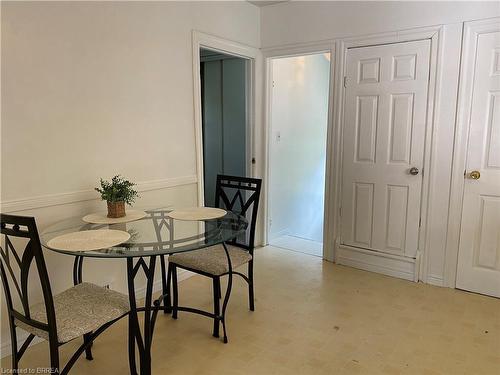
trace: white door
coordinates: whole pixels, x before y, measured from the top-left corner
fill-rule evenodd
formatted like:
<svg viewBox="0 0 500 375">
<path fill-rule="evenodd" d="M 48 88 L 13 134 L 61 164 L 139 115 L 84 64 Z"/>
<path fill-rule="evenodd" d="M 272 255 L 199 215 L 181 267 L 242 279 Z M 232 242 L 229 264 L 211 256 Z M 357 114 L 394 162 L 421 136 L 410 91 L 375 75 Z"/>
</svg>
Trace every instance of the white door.
<svg viewBox="0 0 500 375">
<path fill-rule="evenodd" d="M 415 257 L 418 246 L 424 148 L 429 72 L 430 40 L 418 41 L 349 49 L 346 58 L 347 73 L 346 82 L 342 185 L 342 244 L 357 247 L 411 257 Z"/>
<path fill-rule="evenodd" d="M 500 31 L 480 34 L 475 38 L 476 50 L 472 51 L 470 61 L 473 67 L 472 97 L 469 121 L 469 135 L 466 164 L 461 230 L 457 276 L 457 287 L 468 290 L 500 297 Z"/>
</svg>

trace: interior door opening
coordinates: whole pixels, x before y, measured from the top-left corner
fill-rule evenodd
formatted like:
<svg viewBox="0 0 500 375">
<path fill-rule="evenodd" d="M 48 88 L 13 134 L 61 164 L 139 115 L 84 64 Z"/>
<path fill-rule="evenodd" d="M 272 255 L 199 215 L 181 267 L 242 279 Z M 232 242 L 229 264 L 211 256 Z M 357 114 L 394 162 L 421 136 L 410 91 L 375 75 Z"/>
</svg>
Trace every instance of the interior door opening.
<svg viewBox="0 0 500 375">
<path fill-rule="evenodd" d="M 248 77 L 249 61 L 243 58 L 207 49 L 200 48 L 200 67 L 201 89 L 203 151 L 204 206 L 214 206 L 216 175 L 221 174 L 239 176 L 248 176 L 250 172 L 249 163 L 249 132 L 247 111 L 248 107 Z"/>
<path fill-rule="evenodd" d="M 269 196 L 268 241 L 270 245 L 318 256 L 323 256 L 323 225 L 328 111 L 330 72 L 330 53 L 318 53 L 301 56 L 275 58 L 271 60 L 272 88 L 271 99 L 269 155 Z"/>
</svg>

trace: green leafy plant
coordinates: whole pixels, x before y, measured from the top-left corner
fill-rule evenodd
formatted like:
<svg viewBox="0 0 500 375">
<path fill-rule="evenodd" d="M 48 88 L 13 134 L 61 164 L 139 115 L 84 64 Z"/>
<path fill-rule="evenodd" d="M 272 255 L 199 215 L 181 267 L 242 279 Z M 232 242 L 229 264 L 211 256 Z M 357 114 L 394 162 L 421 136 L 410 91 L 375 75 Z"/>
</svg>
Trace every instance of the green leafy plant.
<svg viewBox="0 0 500 375">
<path fill-rule="evenodd" d="M 100 187 L 94 189 L 101 194 L 102 200 L 109 202 L 124 202 L 130 205 L 134 202 L 137 197 L 139 197 L 137 191 L 132 188 L 135 184 L 123 178 L 119 175 L 112 177 L 111 181 L 100 179 Z"/>
</svg>

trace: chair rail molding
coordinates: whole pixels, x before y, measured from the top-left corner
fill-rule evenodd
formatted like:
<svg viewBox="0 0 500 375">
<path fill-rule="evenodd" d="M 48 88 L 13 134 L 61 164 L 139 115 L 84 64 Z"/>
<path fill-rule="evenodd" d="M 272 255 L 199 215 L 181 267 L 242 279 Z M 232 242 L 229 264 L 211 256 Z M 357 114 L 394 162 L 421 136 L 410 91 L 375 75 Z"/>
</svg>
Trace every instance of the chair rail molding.
<svg viewBox="0 0 500 375">
<path fill-rule="evenodd" d="M 5 213 L 10 212 L 16 212 L 46 207 L 75 203 L 85 201 L 100 199 L 98 193 L 93 190 L 85 190 L 61 193 L 38 196 L 4 201 L 0 202 L 0 210 Z M 189 175 L 187 176 L 176 177 L 157 180 L 145 181 L 137 183 L 137 191 L 144 192 L 180 186 L 192 184 L 196 184 L 198 180 L 196 175 Z"/>
</svg>

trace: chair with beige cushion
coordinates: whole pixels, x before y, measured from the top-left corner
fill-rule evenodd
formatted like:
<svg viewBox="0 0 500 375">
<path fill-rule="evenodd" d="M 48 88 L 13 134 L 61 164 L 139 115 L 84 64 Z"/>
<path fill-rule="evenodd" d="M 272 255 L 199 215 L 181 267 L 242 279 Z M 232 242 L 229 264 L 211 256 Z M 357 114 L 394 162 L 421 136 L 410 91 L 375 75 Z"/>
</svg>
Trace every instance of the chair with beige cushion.
<svg viewBox="0 0 500 375">
<path fill-rule="evenodd" d="M 91 347 L 95 338 L 114 322 L 127 315 L 129 311 L 129 300 L 126 295 L 89 283 L 81 283 L 53 297 L 37 228 L 34 218 L 1 214 L 0 219 L 0 233 L 5 237 L 4 248 L 0 247 L 0 272 L 6 299 L 12 346 L 12 370 L 17 371 L 20 359 L 36 335 L 49 341 L 51 373 L 66 375 L 81 354 L 85 351 L 88 359 L 92 359 Z M 83 342 L 62 370 L 59 366 L 59 346 L 82 336 Z M 36 269 L 41 288 L 43 302 L 31 305 L 28 288 L 28 278 L 32 284 L 37 278 L 29 277 L 30 269 Z M 18 350 L 17 338 L 16 326 L 30 333 Z M 23 253 L 16 250 L 22 242 Z"/>
<path fill-rule="evenodd" d="M 257 214 L 262 180 L 252 178 L 217 175 L 215 207 L 232 211 L 248 218 L 249 225 L 245 233 L 226 244 L 233 269 L 232 273 L 241 276 L 248 283 L 249 293 L 249 310 L 254 311 L 254 290 L 253 269 L 254 243 Z M 218 338 L 220 321 L 225 322 L 220 310 L 221 289 L 220 278 L 229 273 L 228 259 L 222 244 L 203 249 L 171 255 L 168 260 L 168 281 L 172 283 L 172 318 L 177 319 L 178 311 L 183 311 L 203 313 L 190 308 L 182 308 L 178 306 L 177 267 L 212 278 L 213 282 L 214 312 L 206 315 L 214 317 L 213 336 Z M 245 264 L 248 264 L 247 275 L 233 270 Z M 227 342 L 227 337 L 224 330 L 224 342 Z"/>
</svg>

